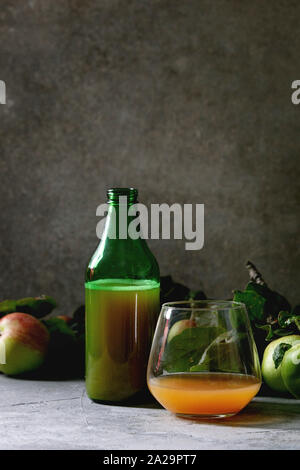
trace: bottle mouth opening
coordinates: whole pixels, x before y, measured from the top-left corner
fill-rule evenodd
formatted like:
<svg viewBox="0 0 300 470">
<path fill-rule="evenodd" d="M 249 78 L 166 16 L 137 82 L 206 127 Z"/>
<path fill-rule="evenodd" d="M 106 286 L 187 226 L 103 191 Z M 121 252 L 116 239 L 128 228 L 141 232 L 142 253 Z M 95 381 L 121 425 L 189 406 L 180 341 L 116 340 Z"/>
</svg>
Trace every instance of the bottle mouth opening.
<svg viewBox="0 0 300 470">
<path fill-rule="evenodd" d="M 107 190 L 107 192 L 108 202 L 119 203 L 119 197 L 126 196 L 127 198 L 127 203 L 137 202 L 138 190 L 134 188 L 111 188 Z"/>
</svg>

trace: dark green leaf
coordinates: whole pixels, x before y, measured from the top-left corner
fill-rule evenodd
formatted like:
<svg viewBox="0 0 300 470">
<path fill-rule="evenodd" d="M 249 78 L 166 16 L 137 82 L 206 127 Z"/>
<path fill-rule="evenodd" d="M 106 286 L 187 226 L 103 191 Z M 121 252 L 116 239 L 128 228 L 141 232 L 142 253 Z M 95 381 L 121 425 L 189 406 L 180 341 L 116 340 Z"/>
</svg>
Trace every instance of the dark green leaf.
<svg viewBox="0 0 300 470">
<path fill-rule="evenodd" d="M 193 299 L 198 300 L 205 300 L 206 296 L 204 292 L 200 290 L 196 291 L 192 291 L 186 286 L 180 283 L 174 281 L 171 276 L 161 276 L 160 281 L 161 304 L 164 303 L 185 300 Z"/>
<path fill-rule="evenodd" d="M 253 291 L 267 299 L 271 296 L 272 292 L 269 288 L 265 285 L 256 284 L 255 282 L 251 281 L 247 284 L 247 285 L 245 290 L 249 291 Z"/>
<path fill-rule="evenodd" d="M 296 333 L 298 329 L 300 332 L 300 315 L 296 315 L 292 313 L 285 311 L 281 311 L 278 316 L 278 323 L 281 328 L 292 328 L 293 332 Z"/>
<path fill-rule="evenodd" d="M 0 303 L 0 317 L 10 313 L 17 312 L 26 313 L 31 315 L 37 318 L 41 318 L 49 314 L 57 305 L 55 301 L 52 297 L 42 295 L 38 297 L 30 297 L 24 298 L 17 300 L 5 300 Z"/>
<path fill-rule="evenodd" d="M 205 293 L 201 290 L 197 290 L 199 291 L 190 291 L 189 295 L 189 299 L 198 300 L 206 300 L 206 296 Z"/>
<path fill-rule="evenodd" d="M 184 331 L 176 336 L 168 343 L 167 343 L 163 359 L 163 367 L 169 372 L 182 372 L 189 371 L 191 367 L 199 363 L 201 357 L 207 347 L 217 336 L 223 332 L 222 328 L 214 327 L 194 327 L 185 329 Z"/>
<path fill-rule="evenodd" d="M 256 328 L 258 328 L 267 332 L 267 336 L 266 336 L 265 340 L 268 341 L 272 340 L 274 337 L 275 336 L 271 325 L 269 324 L 262 325 L 256 324 L 255 323 Z"/>
<path fill-rule="evenodd" d="M 0 303 L 0 317 L 2 317 L 7 314 L 10 313 L 16 312 L 16 301 L 14 300 L 5 300 Z"/>
<path fill-rule="evenodd" d="M 174 282 L 171 276 L 164 276 L 160 278 L 160 285 L 161 303 L 174 302 L 172 301 L 184 300 L 189 298 L 190 289 L 182 284 Z"/>
<path fill-rule="evenodd" d="M 268 303 L 266 307 L 268 310 L 268 314 L 274 317 L 276 317 L 280 311 L 289 311 L 291 310 L 291 306 L 284 296 L 274 291 L 271 291 L 271 295 L 269 299 Z"/>
<path fill-rule="evenodd" d="M 191 372 L 209 371 L 224 372 L 241 372 L 243 369 L 242 358 L 240 352 L 240 341 L 243 341 L 247 335 L 243 334 L 239 335 L 233 330 L 231 331 L 227 331 L 221 334 L 212 341 L 203 353 L 198 363 L 190 368 Z"/>
<path fill-rule="evenodd" d="M 267 299 L 260 294 L 255 290 L 250 288 L 248 291 L 248 285 L 245 291 L 235 290 L 234 293 L 234 301 L 244 303 L 247 309 L 250 321 L 260 323 L 264 323 L 266 319 L 266 315 L 264 309 Z"/>
<path fill-rule="evenodd" d="M 44 320 L 43 321 L 44 325 L 46 326 L 51 336 L 52 335 L 66 335 L 75 338 L 75 334 L 74 332 L 67 324 L 64 320 L 56 317 L 55 317 Z"/>
<path fill-rule="evenodd" d="M 284 328 L 279 328 L 281 329 L 274 329 L 273 332 L 275 337 L 282 337 L 294 334 L 294 331 L 292 330 L 288 330 Z"/>
<path fill-rule="evenodd" d="M 299 331 L 300 331 L 300 315 L 296 315 L 298 316 L 294 316 L 294 322 Z"/>
<path fill-rule="evenodd" d="M 278 322 L 279 326 L 283 328 L 286 327 L 291 324 L 293 315 L 290 312 L 286 311 L 280 311 L 278 315 Z"/>
</svg>

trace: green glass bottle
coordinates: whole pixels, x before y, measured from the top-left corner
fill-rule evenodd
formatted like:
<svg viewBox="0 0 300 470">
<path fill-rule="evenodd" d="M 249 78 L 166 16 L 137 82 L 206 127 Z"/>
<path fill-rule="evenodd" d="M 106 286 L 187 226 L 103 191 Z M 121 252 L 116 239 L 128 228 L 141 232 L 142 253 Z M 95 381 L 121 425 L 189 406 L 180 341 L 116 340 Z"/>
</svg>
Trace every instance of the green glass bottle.
<svg viewBox="0 0 300 470">
<path fill-rule="evenodd" d="M 137 202 L 137 190 L 132 188 L 116 188 L 108 190 L 108 212 L 102 237 L 100 242 L 88 265 L 85 284 L 86 300 L 86 387 L 88 396 L 95 401 L 105 402 L 119 402 L 127 399 L 144 389 L 146 382 L 146 369 L 152 339 L 159 311 L 159 296 L 160 284 L 159 267 L 145 240 L 141 238 L 133 239 L 128 236 L 128 226 L 133 217 L 128 215 L 124 220 L 124 196 L 126 196 L 126 214 L 129 207 Z M 125 225 L 126 239 L 124 235 L 124 224 L 118 223 L 121 210 Z M 123 207 L 119 204 L 122 199 Z"/>
</svg>

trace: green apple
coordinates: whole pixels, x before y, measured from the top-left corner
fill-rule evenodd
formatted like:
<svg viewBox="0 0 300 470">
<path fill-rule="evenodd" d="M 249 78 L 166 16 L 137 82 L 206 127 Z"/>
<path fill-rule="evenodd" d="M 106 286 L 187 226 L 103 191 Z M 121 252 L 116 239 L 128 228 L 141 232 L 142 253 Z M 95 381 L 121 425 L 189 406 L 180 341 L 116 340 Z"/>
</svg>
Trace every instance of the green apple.
<svg viewBox="0 0 300 470">
<path fill-rule="evenodd" d="M 43 362 L 46 354 L 49 341 L 49 333 L 47 329 L 39 320 L 28 314 L 15 312 L 4 316 L 0 321 L 0 371 L 7 375 L 17 375 L 23 373 L 32 371 L 38 368 Z"/>
<path fill-rule="evenodd" d="M 186 329 L 189 328 L 197 326 L 195 320 L 191 319 L 182 319 L 184 320 L 180 320 L 173 324 L 169 332 L 167 342 L 170 342 L 173 338 L 181 333 Z"/>
<path fill-rule="evenodd" d="M 272 390 L 283 393 L 288 391 L 288 389 L 284 382 L 281 372 L 282 370 L 282 362 L 276 369 L 273 357 L 274 351 L 276 347 L 283 343 L 290 345 L 294 345 L 300 342 L 300 335 L 291 335 L 289 336 L 285 336 L 271 342 L 266 348 L 264 352 L 262 364 L 262 374 L 265 382 Z"/>
<path fill-rule="evenodd" d="M 281 373 L 283 381 L 289 392 L 297 398 L 300 398 L 300 342 L 285 352 L 282 362 L 281 367 Z"/>
</svg>

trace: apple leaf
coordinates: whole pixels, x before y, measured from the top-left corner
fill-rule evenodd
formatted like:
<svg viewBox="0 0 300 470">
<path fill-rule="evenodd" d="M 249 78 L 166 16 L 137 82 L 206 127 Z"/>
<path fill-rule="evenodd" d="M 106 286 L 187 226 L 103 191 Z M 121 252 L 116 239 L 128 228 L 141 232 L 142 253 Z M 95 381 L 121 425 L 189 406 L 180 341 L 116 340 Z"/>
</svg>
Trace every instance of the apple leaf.
<svg viewBox="0 0 300 470">
<path fill-rule="evenodd" d="M 248 340 L 246 333 L 239 333 L 234 330 L 230 330 L 223 333 L 213 340 L 211 344 L 206 348 L 198 364 L 190 368 L 190 372 L 210 371 L 221 372 L 234 372 L 239 373 L 244 370 L 243 361 L 243 350 L 246 355 L 247 351 L 247 345 L 242 343 Z"/>
<path fill-rule="evenodd" d="M 281 311 L 278 315 L 278 322 L 279 326 L 283 328 L 291 327 L 295 326 L 300 332 L 300 315 L 295 314 L 287 311 Z"/>
<path fill-rule="evenodd" d="M 280 294 L 270 289 L 265 285 L 257 284 L 251 280 L 247 285 L 245 291 L 235 290 L 234 293 L 234 301 L 241 302 L 246 305 L 249 317 L 251 322 L 254 322 L 259 324 L 270 323 L 277 321 L 277 317 L 280 311 L 284 310 L 286 311 L 290 311 L 291 307 L 288 301 Z"/>
<path fill-rule="evenodd" d="M 253 328 L 254 336 L 260 357 L 262 358 L 263 352 L 265 348 L 265 341 L 270 341 L 276 338 L 300 332 L 300 315 L 294 313 L 290 314 L 291 307 L 286 298 L 277 292 L 270 289 L 265 282 L 260 274 L 252 263 L 248 261 L 247 266 L 250 276 L 250 281 L 247 285 L 244 291 L 234 290 L 234 301 L 244 303 L 247 309 L 248 315 Z M 262 334 L 266 331 L 266 335 Z"/>
<path fill-rule="evenodd" d="M 179 334 L 172 338 L 172 339 L 166 346 L 163 359 L 163 368 L 170 372 L 183 372 L 190 371 L 191 367 L 198 364 L 207 346 L 214 341 L 217 336 L 218 336 L 225 331 L 221 328 L 217 327 L 194 327 L 190 328 L 187 328 Z"/>
<path fill-rule="evenodd" d="M 56 302 L 52 297 L 43 295 L 36 297 L 30 297 L 24 298 L 17 300 L 5 300 L 0 303 L 0 318 L 7 314 L 16 312 L 25 313 L 29 314 L 39 319 L 47 315 L 57 306 Z"/>
<path fill-rule="evenodd" d="M 186 286 L 180 283 L 174 281 L 172 277 L 170 275 L 166 276 L 162 276 L 160 279 L 160 290 L 161 304 L 174 301 L 194 299 L 195 300 L 205 300 L 206 296 L 204 292 L 200 290 L 196 291 L 192 291 Z"/>
<path fill-rule="evenodd" d="M 0 303 L 0 317 L 2 317 L 7 314 L 10 313 L 16 312 L 16 301 L 14 300 L 5 300 Z"/>
<path fill-rule="evenodd" d="M 267 332 L 267 334 L 265 338 L 266 341 L 271 341 L 274 337 L 275 335 L 272 328 L 272 325 L 268 324 L 264 325 L 255 324 L 256 328 L 258 328 Z"/>
<path fill-rule="evenodd" d="M 53 317 L 43 321 L 44 324 L 47 328 L 51 336 L 52 335 L 66 335 L 75 338 L 75 334 L 74 332 L 67 324 L 64 320 L 56 317 Z"/>
<path fill-rule="evenodd" d="M 233 301 L 240 302 L 246 305 L 250 321 L 259 323 L 263 323 L 266 319 L 265 306 L 267 299 L 258 292 L 252 288 L 252 283 L 248 283 L 247 287 L 246 287 L 245 291 L 235 290 L 234 295 Z"/>
</svg>

